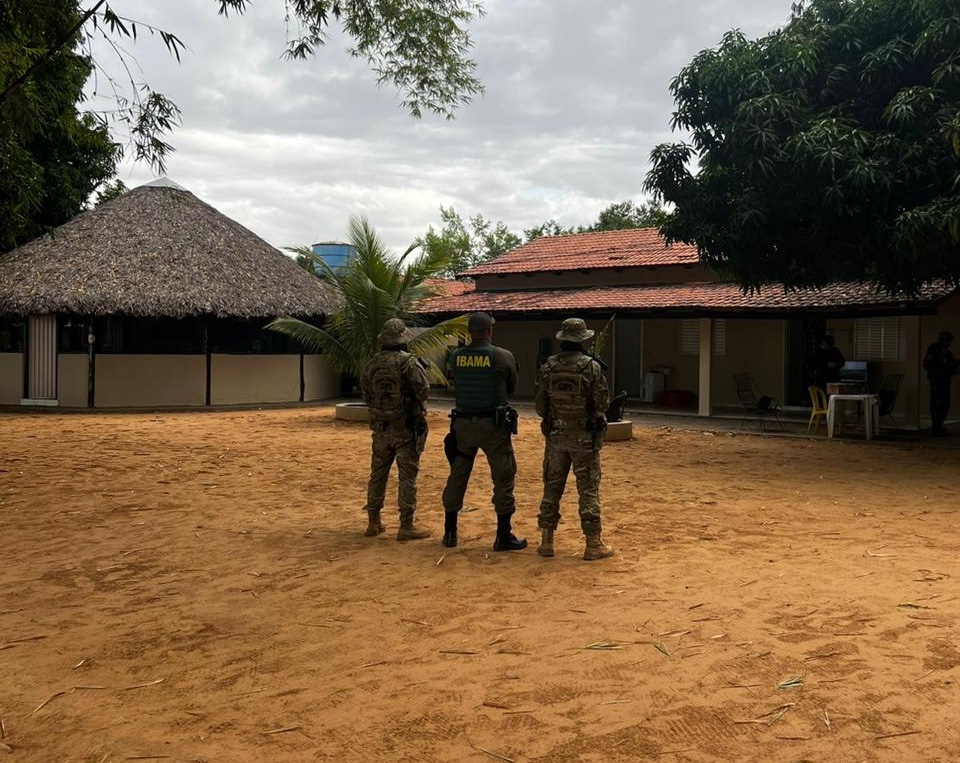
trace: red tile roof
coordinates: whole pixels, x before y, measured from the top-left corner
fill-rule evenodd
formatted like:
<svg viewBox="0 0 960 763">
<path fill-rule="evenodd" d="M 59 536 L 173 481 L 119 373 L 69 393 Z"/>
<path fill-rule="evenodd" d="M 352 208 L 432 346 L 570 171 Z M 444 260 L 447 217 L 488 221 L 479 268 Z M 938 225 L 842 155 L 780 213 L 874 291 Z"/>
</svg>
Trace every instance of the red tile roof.
<svg viewBox="0 0 960 763">
<path fill-rule="evenodd" d="M 436 279 L 425 279 L 424 283 L 437 293 L 438 296 L 458 296 L 474 290 L 475 286 L 473 283 L 447 279 L 434 278 Z"/>
<path fill-rule="evenodd" d="M 684 244 L 666 245 L 656 228 L 639 229 L 539 237 L 490 261 L 474 267 L 459 275 L 471 277 L 481 275 L 640 267 L 675 265 L 696 265 L 699 261 L 696 247 Z"/>
<path fill-rule="evenodd" d="M 941 283 L 925 287 L 916 298 L 886 295 L 865 284 L 857 283 L 834 283 L 821 290 L 805 290 L 785 293 L 781 285 L 772 283 L 759 293 L 745 294 L 735 284 L 711 282 L 656 286 L 594 287 L 572 289 L 497 291 L 490 292 L 476 291 L 457 296 L 439 297 L 424 301 L 416 311 L 425 314 L 457 314 L 483 310 L 497 315 L 554 312 L 622 311 L 656 312 L 773 312 L 787 310 L 828 310 L 842 308 L 906 308 L 935 302 L 954 292 L 954 288 Z"/>
</svg>

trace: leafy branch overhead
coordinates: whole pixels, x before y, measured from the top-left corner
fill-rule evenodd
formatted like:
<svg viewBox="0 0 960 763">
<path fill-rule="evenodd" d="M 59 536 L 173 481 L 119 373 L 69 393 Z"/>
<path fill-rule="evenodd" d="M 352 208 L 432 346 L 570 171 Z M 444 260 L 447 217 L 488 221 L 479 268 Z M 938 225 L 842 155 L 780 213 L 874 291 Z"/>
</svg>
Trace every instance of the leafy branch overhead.
<svg viewBox="0 0 960 763">
<path fill-rule="evenodd" d="M 754 41 L 735 30 L 726 34 L 716 49 L 702 51 L 670 84 L 676 106 L 672 126 L 690 132 L 690 143 L 661 144 L 653 150 L 645 187 L 674 208 L 661 227 L 666 239 L 696 244 L 704 262 L 733 276 L 747 290 L 775 281 L 790 287 L 819 287 L 836 280 L 866 280 L 892 292 L 913 291 L 936 278 L 960 282 L 960 158 L 960 4 L 955 0 L 814 0 L 796 5 L 786 27 Z"/>
<path fill-rule="evenodd" d="M 181 124 L 181 112 L 174 102 L 142 81 L 137 60 L 128 45 L 154 36 L 177 61 L 188 47 L 179 30 L 164 30 L 121 15 L 107 0 L 0 0 L 0 253 L 62 224 L 81 211 L 95 189 L 114 175 L 117 163 L 126 152 L 162 174 L 173 147 L 168 136 Z M 350 0 L 279 0 L 290 31 L 284 55 L 297 60 L 311 56 L 325 40 L 330 25 L 338 22 L 354 43 L 351 54 L 366 60 L 380 83 L 396 86 L 411 116 L 433 113 L 449 118 L 483 89 L 469 55 L 472 45 L 467 26 L 485 13 L 477 0 Z M 244 13 L 250 0 L 203 0 L 223 15 Z M 96 101 L 85 104 L 85 85 Z"/>
<path fill-rule="evenodd" d="M 477 0 L 401 0 L 387 3 L 376 0 L 281 0 L 290 31 L 284 54 L 289 59 L 307 59 L 325 42 L 330 24 L 337 22 L 354 42 L 350 54 L 366 61 L 380 84 L 392 85 L 401 93 L 403 106 L 415 119 L 427 112 L 450 118 L 484 88 L 475 75 L 476 64 L 469 56 L 473 44 L 467 26 L 485 13 Z M 82 51 L 90 60 L 95 76 L 106 81 L 126 127 L 136 158 L 146 160 L 160 172 L 172 147 L 163 137 L 179 125 L 180 113 L 175 103 L 134 78 L 135 58 L 122 44 L 126 40 L 137 42 L 144 32 L 157 37 L 178 61 L 187 46 L 176 32 L 160 29 L 118 14 L 106 0 L 98 0 L 85 9 L 83 0 L 0 0 L 0 42 L 5 60 L 0 65 L 0 109 L 9 109 L 11 100 L 31 98 L 30 82 L 57 56 Z M 94 55 L 93 40 L 99 39 L 116 54 L 129 82 L 124 86 L 111 78 Z M 37 34 L 29 34 L 28 25 L 15 23 L 20 17 L 41 8 L 40 15 L 52 23 Z M 244 14 L 250 0 L 216 0 L 221 15 Z M 54 24 L 50 7 L 60 12 Z"/>
</svg>

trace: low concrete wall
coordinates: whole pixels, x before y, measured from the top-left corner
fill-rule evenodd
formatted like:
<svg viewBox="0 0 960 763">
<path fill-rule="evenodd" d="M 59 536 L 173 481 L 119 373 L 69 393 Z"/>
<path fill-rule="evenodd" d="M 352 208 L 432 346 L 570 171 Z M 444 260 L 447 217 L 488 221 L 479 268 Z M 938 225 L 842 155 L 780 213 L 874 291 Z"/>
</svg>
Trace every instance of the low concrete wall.
<svg viewBox="0 0 960 763">
<path fill-rule="evenodd" d="M 0 353 L 0 404 L 8 405 L 13 404 L 19 404 L 24 395 L 24 355 L 20 353 Z"/>
<path fill-rule="evenodd" d="M 325 357 L 321 355 L 304 355 L 304 400 L 309 401 L 329 399 L 339 397 L 341 389 L 340 375 L 331 371 Z"/>
<path fill-rule="evenodd" d="M 58 355 L 58 384 L 57 397 L 59 405 L 67 407 L 86 407 L 88 400 L 88 356 L 80 353 L 71 353 Z"/>
<path fill-rule="evenodd" d="M 95 407 L 200 406 L 205 404 L 206 364 L 204 355 L 118 355 L 102 354 L 95 357 Z"/>
<path fill-rule="evenodd" d="M 216 355 L 211 356 L 211 405 L 289 402 L 300 401 L 300 389 L 299 355 Z"/>
</svg>

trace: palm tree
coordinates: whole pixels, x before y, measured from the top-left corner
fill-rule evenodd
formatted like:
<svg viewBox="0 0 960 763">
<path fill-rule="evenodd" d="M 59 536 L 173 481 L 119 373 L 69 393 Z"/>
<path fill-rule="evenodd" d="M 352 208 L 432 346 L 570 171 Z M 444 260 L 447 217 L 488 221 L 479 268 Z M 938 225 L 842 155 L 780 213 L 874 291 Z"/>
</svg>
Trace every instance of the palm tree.
<svg viewBox="0 0 960 763">
<path fill-rule="evenodd" d="M 429 251 L 412 260 L 411 255 L 420 245 L 419 241 L 412 245 L 398 258 L 394 257 L 364 216 L 355 216 L 350 219 L 349 238 L 355 253 L 346 265 L 334 269 L 307 248 L 289 249 L 301 258 L 308 258 L 319 267 L 319 275 L 339 297 L 340 306 L 321 328 L 297 319 L 277 318 L 266 327 L 295 338 L 306 350 L 325 354 L 333 370 L 356 378 L 370 359 L 380 350 L 378 336 L 386 319 L 397 317 L 412 327 L 424 326 L 425 320 L 412 310 L 418 302 L 437 293 L 426 281 L 450 267 L 450 255 Z M 440 352 L 452 342 L 466 337 L 466 318 L 462 316 L 420 330 L 409 346 L 410 351 L 420 356 Z M 445 384 L 443 373 L 430 362 L 430 379 Z"/>
</svg>

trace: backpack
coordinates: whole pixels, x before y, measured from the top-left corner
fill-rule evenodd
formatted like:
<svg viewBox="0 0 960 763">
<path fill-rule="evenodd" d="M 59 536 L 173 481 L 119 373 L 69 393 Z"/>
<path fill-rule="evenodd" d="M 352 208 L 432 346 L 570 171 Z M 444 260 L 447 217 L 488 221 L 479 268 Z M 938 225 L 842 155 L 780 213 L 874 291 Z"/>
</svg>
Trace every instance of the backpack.
<svg viewBox="0 0 960 763">
<path fill-rule="evenodd" d="M 396 359 L 392 357 L 381 359 L 369 375 L 367 405 L 371 418 L 384 421 L 392 421 L 406 416 L 406 400 L 408 393 L 405 374 L 408 362 L 416 362 L 415 357 L 407 353 L 398 353 Z"/>
</svg>

